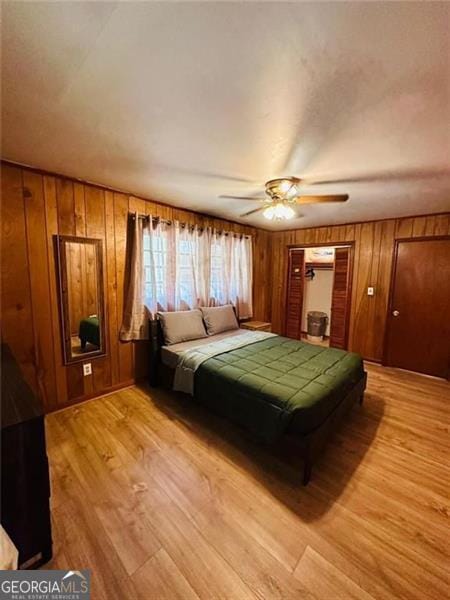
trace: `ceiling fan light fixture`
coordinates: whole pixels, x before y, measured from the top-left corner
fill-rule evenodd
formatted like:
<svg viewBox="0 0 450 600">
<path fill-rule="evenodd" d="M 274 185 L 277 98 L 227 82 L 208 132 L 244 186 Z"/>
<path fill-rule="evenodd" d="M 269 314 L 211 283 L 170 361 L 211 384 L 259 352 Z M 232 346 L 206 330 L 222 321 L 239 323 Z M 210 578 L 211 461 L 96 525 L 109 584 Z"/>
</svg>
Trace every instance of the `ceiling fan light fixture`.
<svg viewBox="0 0 450 600">
<path fill-rule="evenodd" d="M 293 218 L 295 215 L 295 211 L 289 206 L 282 202 L 278 202 L 269 206 L 264 210 L 263 215 L 266 219 L 271 220 L 287 220 Z"/>
<path fill-rule="evenodd" d="M 262 201 L 259 208 L 249 211 L 239 216 L 244 217 L 263 211 L 263 215 L 266 219 L 271 220 L 284 221 L 300 215 L 290 207 L 294 205 L 346 202 L 349 198 L 348 194 L 313 194 L 303 193 L 301 189 L 303 186 L 302 179 L 293 176 L 269 180 L 265 184 L 265 191 L 266 197 L 246 196 L 234 196 L 222 195 L 221 198 L 230 198 L 244 200 Z"/>
<path fill-rule="evenodd" d="M 279 187 L 279 191 L 282 193 L 285 193 L 289 191 L 292 186 L 292 183 L 287 179 L 280 181 Z"/>
<path fill-rule="evenodd" d="M 266 182 L 265 187 L 266 192 L 272 199 L 277 200 L 290 200 L 297 195 L 297 186 L 300 182 L 299 178 L 291 177 L 285 177 L 283 178 L 273 179 Z"/>
</svg>

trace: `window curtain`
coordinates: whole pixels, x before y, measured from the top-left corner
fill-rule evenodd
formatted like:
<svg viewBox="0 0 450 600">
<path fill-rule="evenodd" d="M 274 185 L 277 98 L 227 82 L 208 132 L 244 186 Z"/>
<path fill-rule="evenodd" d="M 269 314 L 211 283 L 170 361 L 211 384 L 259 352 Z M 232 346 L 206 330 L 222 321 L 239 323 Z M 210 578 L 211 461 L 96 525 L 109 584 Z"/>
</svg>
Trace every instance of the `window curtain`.
<svg viewBox="0 0 450 600">
<path fill-rule="evenodd" d="M 235 307 L 238 317 L 242 319 L 252 317 L 252 279 L 253 275 L 252 260 L 252 238 L 218 232 L 214 232 L 212 237 L 211 252 L 211 271 L 212 279 L 210 289 L 209 305 L 220 305 L 232 303 Z"/>
<path fill-rule="evenodd" d="M 202 231 L 197 228 L 191 229 L 184 227 L 177 222 L 170 224 L 150 218 L 149 225 L 144 234 L 142 251 L 143 255 L 144 273 L 143 301 L 150 312 L 165 311 L 186 310 L 194 307 L 207 305 L 208 301 L 210 281 L 209 264 L 210 232 L 206 230 Z"/>
<path fill-rule="evenodd" d="M 127 242 L 129 251 L 128 254 L 127 275 L 125 283 L 124 310 L 122 325 L 120 331 L 119 336 L 122 341 L 128 341 L 136 339 L 148 339 L 148 334 L 150 313 L 144 301 L 144 285 L 145 277 L 143 248 L 144 244 L 144 233 L 148 228 L 148 222 L 140 217 L 136 214 L 129 219 L 128 236 Z"/>
<path fill-rule="evenodd" d="M 216 306 L 230 303 L 234 305 L 239 318 L 252 317 L 252 241 L 250 237 L 215 231 L 211 229 L 185 226 L 178 222 L 168 223 L 151 217 L 147 220 L 134 218 L 133 234 L 130 240 L 130 275 L 126 296 L 124 320 L 120 335 L 121 340 L 142 339 L 148 336 L 148 318 L 159 311 L 187 310 L 201 306 Z"/>
</svg>

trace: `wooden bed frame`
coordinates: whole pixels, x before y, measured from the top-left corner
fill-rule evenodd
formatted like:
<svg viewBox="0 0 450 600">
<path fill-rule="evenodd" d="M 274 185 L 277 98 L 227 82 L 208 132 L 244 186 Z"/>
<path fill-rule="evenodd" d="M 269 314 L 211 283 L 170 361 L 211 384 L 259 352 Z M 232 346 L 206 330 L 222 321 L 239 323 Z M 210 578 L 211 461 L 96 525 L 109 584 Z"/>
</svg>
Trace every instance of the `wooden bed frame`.
<svg viewBox="0 0 450 600">
<path fill-rule="evenodd" d="M 305 435 L 286 433 L 286 437 L 293 441 L 300 455 L 304 460 L 304 464 L 302 481 L 303 485 L 307 485 L 311 478 L 312 468 L 331 435 L 337 430 L 340 423 L 345 416 L 357 401 L 362 406 L 367 377 L 365 372 L 364 375 L 335 408 L 325 421 L 316 429 Z M 164 343 L 162 329 L 159 320 L 150 320 L 150 340 L 151 348 L 150 371 L 150 384 L 154 387 L 162 386 L 166 389 L 172 389 L 175 370 L 165 365 L 161 359 L 161 347 Z"/>
</svg>

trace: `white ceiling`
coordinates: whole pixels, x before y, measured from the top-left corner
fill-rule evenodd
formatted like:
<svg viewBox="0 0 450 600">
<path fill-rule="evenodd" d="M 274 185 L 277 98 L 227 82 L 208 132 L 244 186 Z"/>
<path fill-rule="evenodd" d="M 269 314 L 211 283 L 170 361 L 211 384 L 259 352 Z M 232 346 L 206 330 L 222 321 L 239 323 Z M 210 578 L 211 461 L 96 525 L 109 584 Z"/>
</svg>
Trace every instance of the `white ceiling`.
<svg viewBox="0 0 450 600">
<path fill-rule="evenodd" d="M 115 187 L 178 206 L 270 228 L 302 227 L 450 210 L 450 3 L 426 2 L 246 3 L 172 2 L 3 2 L 2 42 L 3 142 L 2 154 L 4 158 Z M 303 192 L 350 193 L 350 200 L 344 205 L 301 206 L 302 218 L 274 225 L 258 215 L 239 220 L 239 215 L 255 207 L 255 202 L 217 199 L 219 194 L 258 195 L 266 179 L 291 174 L 308 180 L 337 182 L 304 186 Z"/>
</svg>

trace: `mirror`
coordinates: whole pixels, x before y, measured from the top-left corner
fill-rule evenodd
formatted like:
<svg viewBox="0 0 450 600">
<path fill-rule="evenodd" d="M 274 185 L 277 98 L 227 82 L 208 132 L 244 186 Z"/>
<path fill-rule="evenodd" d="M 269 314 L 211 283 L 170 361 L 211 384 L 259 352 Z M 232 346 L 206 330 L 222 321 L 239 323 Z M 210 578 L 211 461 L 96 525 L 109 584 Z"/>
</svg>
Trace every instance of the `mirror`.
<svg viewBox="0 0 450 600">
<path fill-rule="evenodd" d="M 60 306 L 62 326 L 64 357 L 65 364 L 81 361 L 105 354 L 104 298 L 103 279 L 102 240 L 97 239 L 67 236 L 57 236 L 57 249 L 59 272 L 60 296 Z"/>
</svg>

